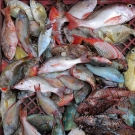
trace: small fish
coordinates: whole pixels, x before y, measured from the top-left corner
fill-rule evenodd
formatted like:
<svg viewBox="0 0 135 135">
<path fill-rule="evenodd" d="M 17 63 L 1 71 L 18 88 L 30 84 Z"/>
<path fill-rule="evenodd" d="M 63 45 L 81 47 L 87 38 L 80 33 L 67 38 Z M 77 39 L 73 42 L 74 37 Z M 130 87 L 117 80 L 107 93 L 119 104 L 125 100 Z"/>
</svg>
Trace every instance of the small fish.
<svg viewBox="0 0 135 135">
<path fill-rule="evenodd" d="M 19 60 L 23 58 L 28 56 L 28 54 L 20 47 L 18 46 L 16 47 L 15 60 Z"/>
<path fill-rule="evenodd" d="M 135 65 L 134 67 L 135 63 L 135 47 L 133 48 L 132 48 L 130 52 L 127 54 L 126 59 L 128 63 L 128 69 L 125 73 L 124 71 L 125 85 L 130 91 L 135 91 L 135 82 L 134 84 L 135 80 Z"/>
<path fill-rule="evenodd" d="M 83 81 L 80 80 L 72 76 L 68 75 L 64 75 L 60 77 L 59 78 L 64 85 L 70 89 L 75 90 L 80 90 L 84 85 Z"/>
<path fill-rule="evenodd" d="M 3 123 L 4 135 L 11 135 L 18 129 L 19 125 L 19 109 L 20 105 L 23 101 L 24 100 L 19 100 L 11 106 L 9 108 L 6 112 L 4 116 Z"/>
<path fill-rule="evenodd" d="M 93 30 L 93 37 L 97 37 L 103 39 L 105 41 L 116 45 L 121 42 L 128 38 L 130 34 L 134 36 L 135 36 L 135 30 L 130 28 L 125 25 L 115 25 L 113 26 L 114 25 L 110 26 L 103 27 Z"/>
<path fill-rule="evenodd" d="M 29 6 L 25 3 L 21 1 L 17 0 L 5 0 L 6 5 L 9 6 L 10 6 L 11 12 L 10 12 L 12 17 L 17 18 L 17 16 L 20 10 L 21 9 L 25 11 L 29 19 L 30 20 L 34 20 L 30 7 L 31 6 Z"/>
<path fill-rule="evenodd" d="M 40 33 L 40 25 L 34 21 L 30 21 L 30 35 L 34 37 L 38 37 Z"/>
<path fill-rule="evenodd" d="M 69 13 L 67 11 L 66 16 L 68 18 L 69 22 L 68 28 L 71 29 L 78 27 L 86 27 L 90 29 L 95 29 L 105 26 L 115 25 L 124 23 L 130 20 L 135 17 L 135 6 L 131 4 L 112 4 L 108 5 L 96 11 L 85 19 L 81 19 L 83 20 L 77 18 L 73 16 Z"/>
<path fill-rule="evenodd" d="M 2 113 L 2 119 L 4 119 L 4 116 L 9 107 L 15 103 L 16 101 L 16 93 L 12 92 L 14 91 L 9 90 L 5 92 L 2 91 L 1 96 L 1 111 L 2 109 L 1 115 Z"/>
<path fill-rule="evenodd" d="M 72 129 L 77 127 L 75 123 L 74 124 L 74 119 L 76 112 L 76 106 L 74 102 L 71 102 L 71 104 L 67 106 L 66 107 L 64 114 L 63 119 L 64 130 L 66 131 L 70 131 Z"/>
<path fill-rule="evenodd" d="M 47 48 L 49 45 L 51 41 L 52 27 L 50 28 L 49 29 L 45 31 L 45 32 L 44 34 L 41 30 L 41 32 L 38 39 L 38 57 L 40 57 Z"/>
<path fill-rule="evenodd" d="M 20 115 L 20 119 L 23 126 L 23 134 L 26 135 L 42 135 L 36 130 L 37 129 L 33 127 L 27 120 L 27 111 L 26 110 L 22 111 L 21 109 Z"/>
<path fill-rule="evenodd" d="M 86 63 L 90 61 L 88 57 L 87 59 L 88 54 L 87 53 L 83 54 L 80 58 L 76 59 L 72 59 L 69 57 L 59 57 L 61 56 L 51 58 L 47 61 L 45 61 L 41 67 L 39 69 L 38 74 L 48 73 L 52 72 L 63 71 L 68 69 L 77 64 L 82 63 Z"/>
<path fill-rule="evenodd" d="M 92 72 L 85 67 L 86 66 L 80 65 L 78 65 L 73 67 L 72 66 L 71 70 L 70 70 L 72 75 L 80 80 L 88 82 L 91 86 L 94 91 L 96 87 L 96 83 L 95 78 Z"/>
<path fill-rule="evenodd" d="M 74 128 L 67 134 L 70 135 L 86 135 L 85 132 L 77 127 L 78 128 Z"/>
<path fill-rule="evenodd" d="M 40 114 L 33 114 L 28 116 L 27 117 L 27 121 L 32 125 L 39 131 L 42 133 L 47 133 L 51 131 L 53 126 L 54 120 L 55 119 L 51 116 Z"/>
<path fill-rule="evenodd" d="M 35 0 L 30 0 L 30 5 L 32 13 L 33 16 L 37 23 L 40 24 L 40 28 L 43 32 L 44 34 L 45 30 L 44 31 L 45 28 L 45 22 L 47 18 L 47 14 L 44 6 L 37 1 Z"/>
<path fill-rule="evenodd" d="M 29 20 L 24 10 L 21 9 L 16 19 L 15 25 L 16 27 L 17 35 L 22 47 L 23 47 L 23 48 L 28 54 L 29 55 L 36 56 L 35 52 L 30 43 L 29 39 L 30 31 L 29 24 Z"/>
<path fill-rule="evenodd" d="M 26 58 L 19 60 L 12 63 L 7 66 L 1 74 L 0 79 L 0 89 L 4 91 L 7 91 L 5 90 L 9 89 L 10 86 L 15 84 L 18 80 L 22 74 L 22 72 L 23 64 L 29 61 L 31 59 L 27 58 Z"/>
<path fill-rule="evenodd" d="M 62 115 L 57 105 L 58 104 L 56 104 L 49 98 L 41 95 L 41 92 L 40 85 L 35 85 L 37 86 L 34 86 L 37 96 L 38 102 L 47 115 L 53 116 L 54 115 L 58 115 L 54 117 L 57 117 L 61 119 L 62 117 Z"/>
<path fill-rule="evenodd" d="M 61 97 L 63 96 L 63 92 L 65 89 L 65 87 L 59 88 L 55 88 L 51 86 L 48 82 L 40 77 L 36 76 L 32 76 L 34 77 L 28 77 L 15 84 L 16 85 L 12 86 L 12 88 L 20 90 L 28 90 L 34 92 L 35 92 L 34 85 L 36 85 L 40 84 L 41 90 L 42 93 L 51 92 L 55 93 L 56 94 Z"/>
<path fill-rule="evenodd" d="M 90 94 L 92 90 L 89 84 L 88 83 L 84 83 L 84 87 L 81 89 L 77 91 L 74 91 L 74 98 L 76 103 L 79 104 Z"/>
<path fill-rule="evenodd" d="M 5 56 L 8 60 L 12 60 L 15 55 L 17 43 L 18 43 L 18 37 L 17 39 L 16 29 L 14 24 L 11 18 L 10 13 L 10 7 L 7 7 L 1 10 L 1 11 L 5 17 L 4 22 L 4 24 L 1 31 L 1 44 L 2 50 Z"/>
<path fill-rule="evenodd" d="M 89 64 L 86 64 L 86 67 L 92 72 L 94 72 L 92 73 L 98 76 L 105 78 L 104 79 L 116 82 L 123 83 L 124 82 L 124 78 L 122 74 L 116 69 L 111 67 L 103 67 L 93 66 Z"/>
</svg>

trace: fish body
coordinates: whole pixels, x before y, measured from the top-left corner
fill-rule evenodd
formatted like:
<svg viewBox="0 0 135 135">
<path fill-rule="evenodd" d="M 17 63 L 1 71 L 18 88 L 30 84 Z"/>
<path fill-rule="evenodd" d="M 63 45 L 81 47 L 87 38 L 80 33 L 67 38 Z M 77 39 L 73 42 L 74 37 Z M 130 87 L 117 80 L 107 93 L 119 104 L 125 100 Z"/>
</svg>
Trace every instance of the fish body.
<svg viewBox="0 0 135 135">
<path fill-rule="evenodd" d="M 22 73 L 22 68 L 23 64 L 27 62 L 29 60 L 25 58 L 20 60 L 19 60 L 12 63 L 7 66 L 1 74 L 0 79 L 0 86 L 1 90 L 6 91 L 9 86 L 10 88 L 10 86 L 15 84 L 18 80 Z"/>
<path fill-rule="evenodd" d="M 21 1 L 17 0 L 5 0 L 6 5 L 9 6 L 10 6 L 11 10 L 11 16 L 15 18 L 17 18 L 17 16 L 20 10 L 21 9 L 25 11 L 29 19 L 30 20 L 34 20 L 30 7 L 31 6 L 29 6 L 25 3 Z"/>
<path fill-rule="evenodd" d="M 2 118 L 3 119 L 5 114 L 9 107 L 15 103 L 16 101 L 16 95 L 13 91 L 9 90 L 10 91 L 2 92 L 1 95 L 1 108 L 2 112 L 1 110 Z"/>
<path fill-rule="evenodd" d="M 52 27 L 50 28 L 49 29 L 45 31 L 45 32 L 44 34 L 41 30 L 41 32 L 38 39 L 38 57 L 40 57 L 47 48 L 49 45 L 51 41 Z"/>
<path fill-rule="evenodd" d="M 33 21 L 30 21 L 30 35 L 34 37 L 38 37 L 40 33 L 40 26 L 37 22 Z"/>
<path fill-rule="evenodd" d="M 27 111 L 25 110 L 20 112 L 20 116 L 21 122 L 23 126 L 23 134 L 26 135 L 42 135 L 36 130 L 37 129 L 33 127 L 27 120 Z"/>
<path fill-rule="evenodd" d="M 74 122 L 74 118 L 76 113 L 76 107 L 74 102 L 71 102 L 71 104 L 67 106 L 66 107 L 63 118 L 63 122 L 64 128 L 65 131 L 69 131 L 77 126 L 76 125 Z"/>
<path fill-rule="evenodd" d="M 91 86 L 94 91 L 96 86 L 95 79 L 95 78 L 92 72 L 85 67 L 86 66 L 80 65 L 76 65 L 78 66 L 73 66 L 75 67 L 71 68 L 71 74 L 75 77 L 83 81 L 84 81 L 88 82 Z"/>
<path fill-rule="evenodd" d="M 134 68 L 135 60 L 135 48 L 132 48 L 130 52 L 128 53 L 126 57 L 128 64 L 128 69 L 125 73 L 124 71 L 125 84 L 127 88 L 131 91 L 135 91 L 135 82 L 134 84 L 135 80 L 135 66 Z"/>
<path fill-rule="evenodd" d="M 15 26 L 16 24 L 16 29 L 18 38 L 21 44 L 21 45 L 24 49 L 31 57 L 32 54 L 32 56 L 34 55 L 34 51 L 31 45 L 30 46 L 29 35 L 30 35 L 29 22 L 28 18 L 25 12 L 26 11 L 24 11 L 21 9 L 16 19 Z"/>
<path fill-rule="evenodd" d="M 72 59 L 69 57 L 61 57 L 61 56 L 50 58 L 47 62 L 46 60 L 44 64 L 43 62 L 43 64 L 39 69 L 39 70 L 38 74 L 47 73 L 53 72 L 62 71 L 66 70 L 77 64 L 81 63 L 85 63 L 89 62 L 89 58 L 87 58 L 87 53 L 85 53 L 85 54 L 80 57 L 81 58 L 76 59 Z"/>
<path fill-rule="evenodd" d="M 93 66 L 89 64 L 86 64 L 86 67 L 92 72 L 94 72 L 92 73 L 98 76 L 105 78 L 104 79 L 116 82 L 123 83 L 124 82 L 124 78 L 122 74 L 116 69 L 111 67 L 103 67 Z"/>
<path fill-rule="evenodd" d="M 135 10 L 135 6 L 130 4 L 126 5 L 128 4 L 111 4 L 113 5 L 108 5 L 94 12 L 89 16 L 85 19 L 84 20 L 78 19 L 73 16 L 69 13 L 66 13 L 66 17 L 68 18 L 70 23 L 69 22 L 68 28 L 71 29 L 78 27 L 86 27 L 91 29 L 95 29 L 105 26 L 115 25 L 124 23 L 132 19 L 133 17 L 134 19 Z"/>
<path fill-rule="evenodd" d="M 74 90 L 78 90 L 82 88 L 84 85 L 83 81 L 80 80 L 72 76 L 68 75 L 64 75 L 60 77 L 59 78 L 64 85 L 70 89 Z"/>
<path fill-rule="evenodd" d="M 20 125 L 14 134 L 15 135 L 23 135 L 22 129 L 22 125 Z"/>
<path fill-rule="evenodd" d="M 104 27 L 106 26 L 93 30 L 94 37 L 97 37 L 102 39 L 107 42 L 114 44 L 116 44 L 116 45 L 121 42 L 128 38 L 130 34 L 134 36 L 135 36 L 135 30 L 130 28 L 125 25 L 111 25 L 113 26 L 108 26 Z"/>
<path fill-rule="evenodd" d="M 41 90 L 42 93 L 51 92 L 56 93 L 58 96 L 62 97 L 62 90 L 66 89 L 64 88 L 55 88 L 51 86 L 48 82 L 40 77 L 36 76 L 32 77 L 28 77 L 22 80 L 13 86 L 13 88 L 21 90 L 28 90 L 34 92 L 35 92 L 34 85 L 36 85 L 40 84 Z"/>
<path fill-rule="evenodd" d="M 40 105 L 47 115 L 54 116 L 52 115 L 57 115 L 57 117 L 61 119 L 62 117 L 62 115 L 57 105 L 49 98 L 41 95 L 40 86 L 36 85 L 38 86 L 34 86 L 35 90 L 37 94 L 38 101 Z"/>
<path fill-rule="evenodd" d="M 11 135 L 18 129 L 19 125 L 19 109 L 20 105 L 22 102 L 22 100 L 19 100 L 11 106 L 9 108 L 6 112 L 4 116 L 3 122 L 4 134 L 5 135 Z"/>
<path fill-rule="evenodd" d="M 16 51 L 16 47 L 18 42 L 17 34 L 16 33 L 16 29 L 14 24 L 11 18 L 10 13 L 10 7 L 6 7 L 6 8 L 1 10 L 5 17 L 4 22 L 1 33 L 1 44 L 2 50 L 5 56 L 8 60 L 12 60 L 14 56 Z"/>
<path fill-rule="evenodd" d="M 39 131 L 42 133 L 47 133 L 51 131 L 53 126 L 54 120 L 55 119 L 51 116 L 49 116 L 41 114 L 34 114 L 27 116 L 27 121 L 32 125 Z"/>
<path fill-rule="evenodd" d="M 37 23 L 40 24 L 40 29 L 44 32 L 46 31 L 44 30 L 45 28 L 45 23 L 47 16 L 46 11 L 44 6 L 37 1 L 35 0 L 30 0 L 30 5 L 32 13 L 33 16 Z"/>
</svg>

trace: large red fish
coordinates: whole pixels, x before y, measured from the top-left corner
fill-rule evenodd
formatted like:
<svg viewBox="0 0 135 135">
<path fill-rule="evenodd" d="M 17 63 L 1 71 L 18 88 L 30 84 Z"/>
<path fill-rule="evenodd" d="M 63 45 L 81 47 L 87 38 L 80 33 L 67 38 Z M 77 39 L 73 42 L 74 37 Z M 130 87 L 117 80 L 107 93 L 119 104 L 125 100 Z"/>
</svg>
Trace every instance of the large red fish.
<svg viewBox="0 0 135 135">
<path fill-rule="evenodd" d="M 16 29 L 14 24 L 11 18 L 10 13 L 10 7 L 7 7 L 1 10 L 1 11 L 5 17 L 4 24 L 2 28 L 1 40 L 1 44 L 3 52 L 5 56 L 8 60 L 12 60 L 15 54 L 16 50 L 17 42 L 18 44 L 18 39 L 16 33 Z"/>
</svg>

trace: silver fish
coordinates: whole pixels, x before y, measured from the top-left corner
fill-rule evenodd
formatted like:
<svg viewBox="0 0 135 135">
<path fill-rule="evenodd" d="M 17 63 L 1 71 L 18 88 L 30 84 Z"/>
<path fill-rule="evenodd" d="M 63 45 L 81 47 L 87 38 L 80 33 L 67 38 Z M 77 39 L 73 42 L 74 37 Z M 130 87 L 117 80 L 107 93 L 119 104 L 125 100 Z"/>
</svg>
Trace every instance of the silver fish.
<svg viewBox="0 0 135 135">
<path fill-rule="evenodd" d="M 38 39 L 38 57 L 40 57 L 47 48 L 49 45 L 51 41 L 52 27 L 51 28 L 45 31 L 45 33 L 41 31 L 41 32 Z"/>
</svg>

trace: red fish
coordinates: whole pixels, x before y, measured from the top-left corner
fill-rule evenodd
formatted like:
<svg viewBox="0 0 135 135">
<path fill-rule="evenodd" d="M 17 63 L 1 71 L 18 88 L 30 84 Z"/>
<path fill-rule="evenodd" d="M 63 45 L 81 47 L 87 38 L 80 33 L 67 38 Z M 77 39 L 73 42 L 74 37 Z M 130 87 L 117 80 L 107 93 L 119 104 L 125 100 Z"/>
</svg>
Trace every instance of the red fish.
<svg viewBox="0 0 135 135">
<path fill-rule="evenodd" d="M 16 51 L 16 47 L 18 42 L 18 39 L 16 33 L 16 29 L 14 24 L 11 18 L 10 13 L 10 7 L 6 7 L 6 8 L 1 10 L 1 11 L 5 17 L 4 23 L 1 33 L 1 44 L 3 52 L 5 56 L 8 60 L 12 60 L 14 56 Z"/>
</svg>

